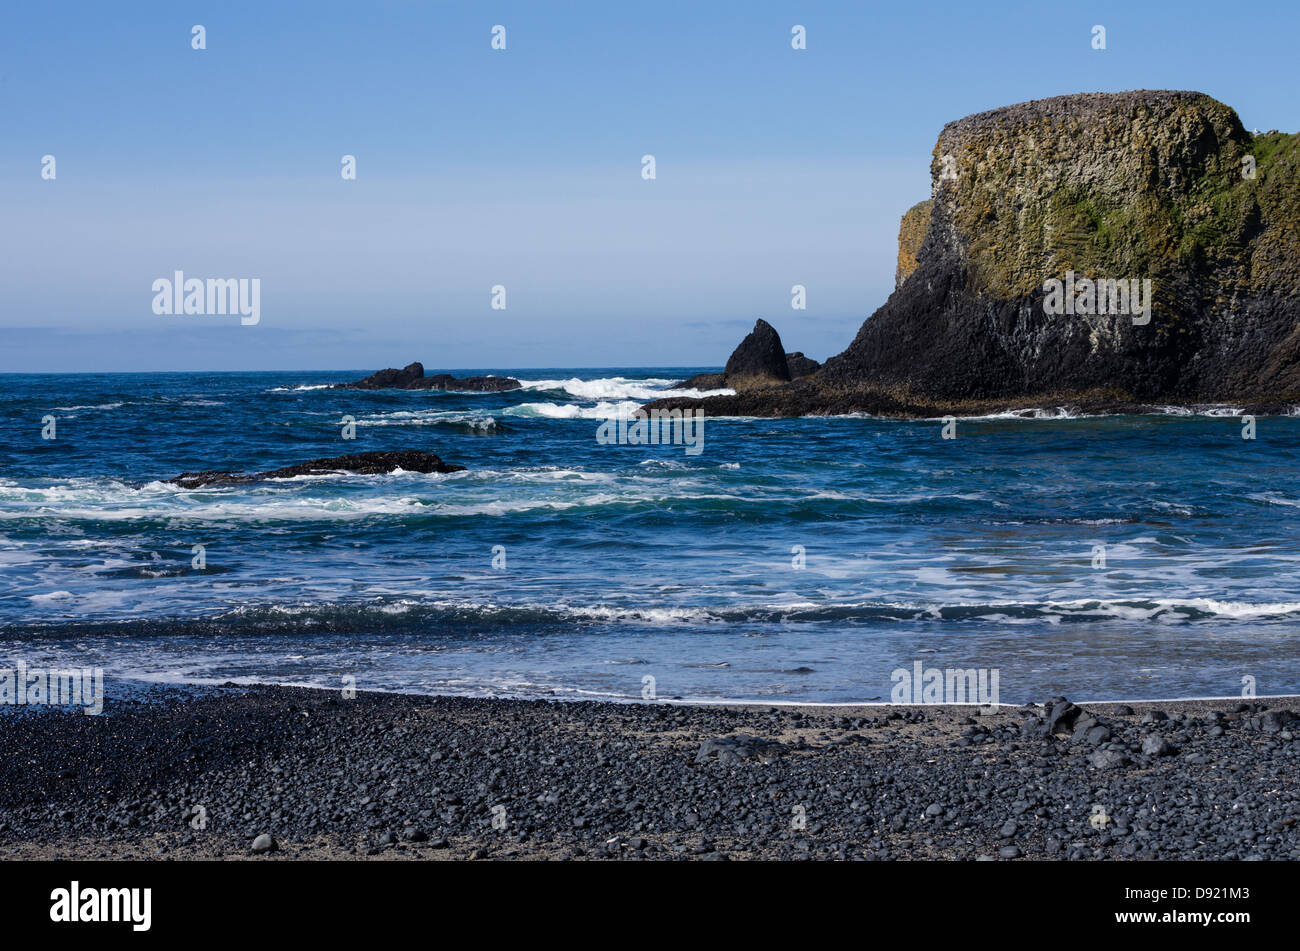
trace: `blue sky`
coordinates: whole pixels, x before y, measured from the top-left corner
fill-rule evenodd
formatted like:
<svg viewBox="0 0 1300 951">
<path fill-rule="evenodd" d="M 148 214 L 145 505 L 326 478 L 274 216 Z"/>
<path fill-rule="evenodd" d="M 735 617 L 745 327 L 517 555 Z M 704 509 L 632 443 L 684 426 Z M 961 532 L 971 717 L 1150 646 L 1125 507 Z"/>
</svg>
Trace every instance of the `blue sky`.
<svg viewBox="0 0 1300 951">
<path fill-rule="evenodd" d="M 759 315 L 775 324 L 788 348 L 822 359 L 842 349 L 892 290 L 899 215 L 929 194 L 929 154 L 945 121 L 1004 104 L 1074 92 L 1153 88 L 1197 88 L 1235 107 L 1248 128 L 1297 130 L 1294 55 L 1300 11 L 1295 3 L 1124 2 L 928 3 L 331 3 L 5 3 L 0 32 L 0 371 L 374 368 L 420 360 L 431 368 L 718 365 Z M 262 283 L 262 322 L 153 315 L 151 283 L 181 268 L 190 277 L 259 277 Z M 807 286 L 807 310 L 790 309 L 791 285 Z M 807 27 L 807 50 L 790 49 L 792 25 Z M 356 155 L 357 180 L 340 178 L 342 155 Z M 490 309 L 490 288 L 506 286 L 507 310 Z M 657 180 L 641 179 L 641 155 L 655 155 Z M 57 179 L 41 180 L 41 156 L 55 155 Z M 192 25 L 206 27 L 207 50 L 191 50 Z M 1107 27 L 1107 50 L 1090 48 L 1094 24 Z M 506 26 L 506 51 L 491 50 L 493 25 Z"/>
</svg>

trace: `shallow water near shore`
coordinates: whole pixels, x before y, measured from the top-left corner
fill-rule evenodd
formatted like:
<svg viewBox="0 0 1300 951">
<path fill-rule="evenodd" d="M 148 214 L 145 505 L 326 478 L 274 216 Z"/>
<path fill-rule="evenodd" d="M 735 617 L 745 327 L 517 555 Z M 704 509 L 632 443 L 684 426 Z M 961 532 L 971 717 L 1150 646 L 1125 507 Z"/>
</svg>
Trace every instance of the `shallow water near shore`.
<svg viewBox="0 0 1300 951">
<path fill-rule="evenodd" d="M 214 374 L 4 375 L 0 393 L 0 657 L 34 666 L 101 666 L 114 677 L 163 682 L 272 682 L 415 692 L 575 698 L 640 698 L 651 676 L 657 697 L 823 702 L 889 701 L 897 668 L 984 668 L 998 671 L 1001 702 L 1034 701 L 1059 692 L 1077 699 L 1236 695 L 1248 681 L 1259 694 L 1300 693 L 1300 551 L 1300 417 L 1260 417 L 1255 440 L 1242 440 L 1242 421 L 1228 414 L 962 420 L 947 441 L 938 422 L 862 418 L 708 419 L 699 456 L 679 446 L 598 445 L 596 427 L 703 368 L 521 370 L 456 370 L 517 376 L 526 388 L 498 394 L 327 390 L 371 372 Z M 447 475 L 328 476 L 189 490 L 159 482 L 189 469 L 263 470 L 325 456 L 384 449 L 425 449 L 469 470 Z M 340 439 L 342 416 L 356 418 L 357 439 Z M 45 415 L 57 417 L 57 439 L 40 439 Z M 193 545 L 204 546 L 206 568 L 193 569 Z"/>
</svg>

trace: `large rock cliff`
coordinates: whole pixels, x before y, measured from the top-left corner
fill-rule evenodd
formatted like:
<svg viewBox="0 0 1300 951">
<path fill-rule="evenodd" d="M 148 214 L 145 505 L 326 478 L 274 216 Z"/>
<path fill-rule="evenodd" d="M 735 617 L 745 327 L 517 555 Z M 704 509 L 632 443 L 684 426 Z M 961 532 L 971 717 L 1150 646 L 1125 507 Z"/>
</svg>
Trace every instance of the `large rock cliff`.
<svg viewBox="0 0 1300 951">
<path fill-rule="evenodd" d="M 1096 408 L 1179 402 L 1231 402 L 1268 407 L 1300 402 L 1300 170 L 1296 135 L 1247 133 L 1232 108 L 1196 92 L 1138 91 L 1068 96 L 1030 102 L 969 116 L 944 127 L 932 155 L 932 201 L 911 209 L 900 227 L 898 287 L 842 354 L 829 359 L 815 378 L 764 390 L 770 405 L 730 398 L 735 405 L 709 404 L 715 413 L 836 412 L 848 408 L 893 413 L 976 412 L 1000 406 L 1073 404 Z M 1088 282 L 1121 281 L 1137 290 L 1150 281 L 1149 318 L 1107 312 L 1090 293 L 1064 312 L 1051 312 L 1051 280 L 1083 288 Z"/>
</svg>

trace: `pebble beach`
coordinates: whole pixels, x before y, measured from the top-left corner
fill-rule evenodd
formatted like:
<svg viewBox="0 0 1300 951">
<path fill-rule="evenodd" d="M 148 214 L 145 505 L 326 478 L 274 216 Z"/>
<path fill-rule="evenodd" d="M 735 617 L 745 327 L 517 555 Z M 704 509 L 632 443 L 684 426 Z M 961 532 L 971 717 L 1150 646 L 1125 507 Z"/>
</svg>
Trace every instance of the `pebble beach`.
<svg viewBox="0 0 1300 951">
<path fill-rule="evenodd" d="M 1059 697 L 985 713 L 971 706 L 747 706 L 579 702 L 417 696 L 232 685 L 222 688 L 147 687 L 124 700 L 109 699 L 102 716 L 38 710 L 0 715 L 0 855 L 10 858 L 457 860 L 875 860 L 1198 859 L 1265 860 L 1300 859 L 1300 698 L 1077 705 Z"/>
</svg>

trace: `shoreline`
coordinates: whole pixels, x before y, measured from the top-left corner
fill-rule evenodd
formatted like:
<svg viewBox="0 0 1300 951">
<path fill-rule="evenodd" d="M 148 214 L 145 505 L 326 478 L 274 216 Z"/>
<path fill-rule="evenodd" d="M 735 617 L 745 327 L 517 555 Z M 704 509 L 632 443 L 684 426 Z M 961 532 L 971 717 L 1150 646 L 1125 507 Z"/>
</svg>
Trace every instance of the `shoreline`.
<svg viewBox="0 0 1300 951">
<path fill-rule="evenodd" d="M 154 686 L 135 699 L 108 699 L 103 717 L 48 711 L 0 718 L 0 857 L 11 859 L 707 859 L 1300 859 L 1300 698 L 1212 699 L 1003 706 L 994 714 L 937 705 L 630 702 L 493 699 L 359 692 L 351 700 L 324 688 Z M 252 844 L 262 834 L 275 838 L 275 850 L 258 854 Z"/>
<path fill-rule="evenodd" d="M 744 388 L 730 395 L 698 396 L 676 396 L 670 388 L 659 398 L 643 404 L 641 411 L 699 410 L 708 418 L 737 418 L 764 419 L 862 417 L 903 421 L 940 420 L 950 416 L 958 420 L 1009 419 L 1045 420 L 1120 417 L 1193 417 L 1239 419 L 1244 415 L 1263 418 L 1296 416 L 1300 395 L 1288 393 L 1263 397 L 1246 395 L 1238 399 L 1192 398 L 1187 395 L 1140 399 L 1090 391 L 1041 392 L 990 398 L 948 398 L 893 388 L 854 387 L 831 383 L 814 374 L 785 383 Z"/>
<path fill-rule="evenodd" d="M 937 703 L 921 702 L 899 703 L 877 700 L 852 701 L 776 700 L 671 696 L 650 699 L 634 696 L 535 696 L 504 694 L 485 695 L 424 692 L 396 689 L 368 688 L 355 692 L 383 696 L 514 702 L 541 702 L 561 704 L 605 704 L 655 707 L 659 705 L 735 709 L 773 708 L 840 713 L 900 709 L 941 710 L 949 714 L 978 714 L 984 705 L 977 703 Z M 170 692 L 189 693 L 198 696 L 239 689 L 248 690 L 264 689 L 317 691 L 329 695 L 342 694 L 342 688 L 315 684 L 272 681 L 221 681 L 142 680 L 106 676 L 105 681 L 119 687 L 117 702 L 156 702 Z M 1182 696 L 1147 698 L 1075 699 L 1077 704 L 1100 708 L 1125 705 L 1146 709 L 1156 705 L 1169 706 L 1244 702 L 1300 703 L 1300 693 L 1258 694 L 1249 698 L 1238 695 Z M 80 708 L 0 703 L 0 718 L 25 712 L 34 715 L 56 712 L 78 712 Z M 1033 706 L 1038 702 L 1011 700 L 994 705 L 994 713 Z M 123 684 L 131 685 L 127 690 L 120 690 Z M 105 705 L 111 699 L 105 691 Z"/>
</svg>

